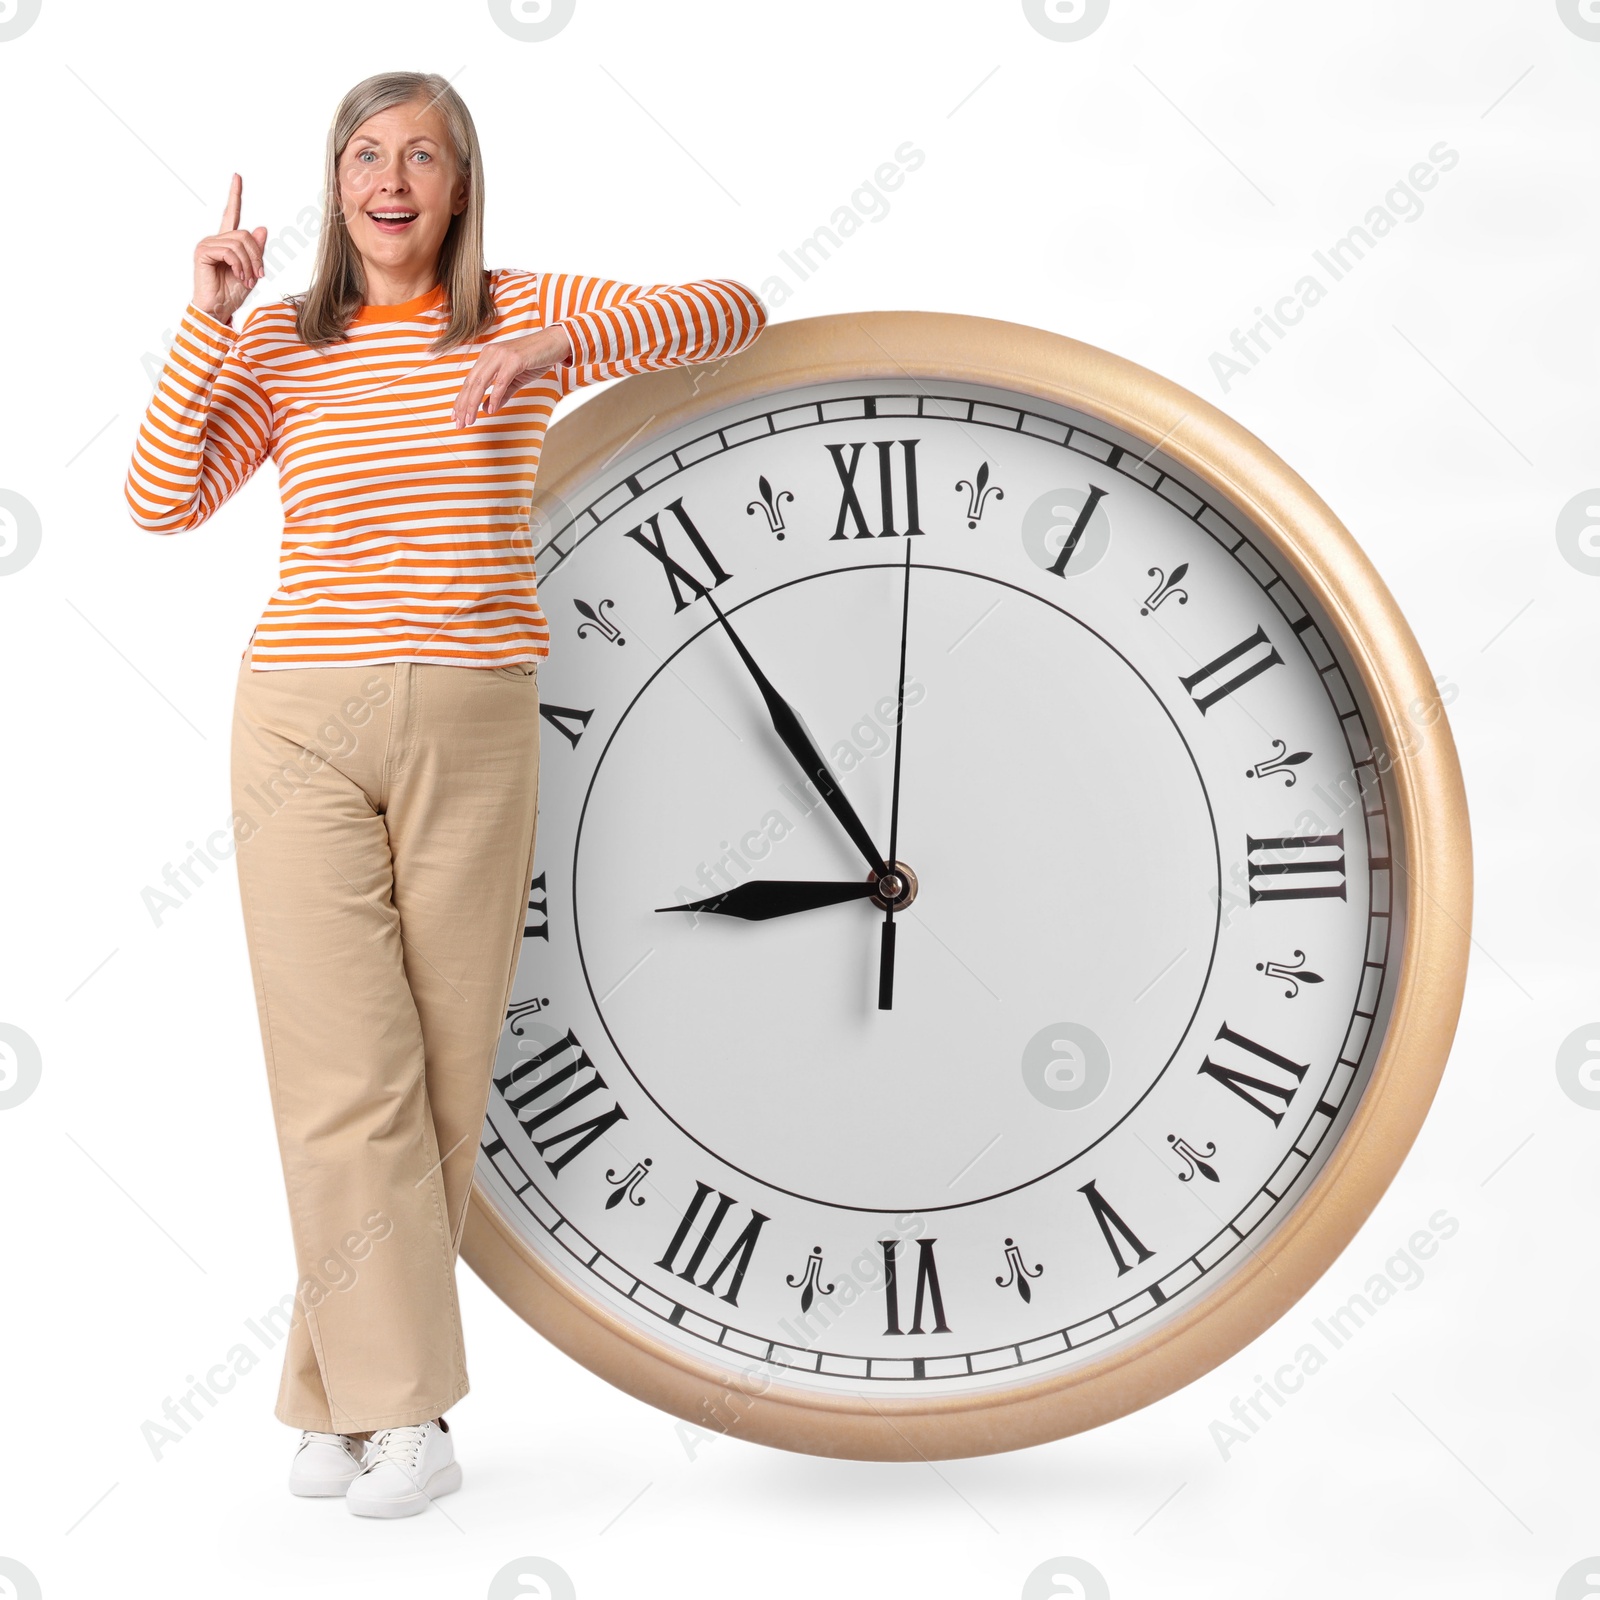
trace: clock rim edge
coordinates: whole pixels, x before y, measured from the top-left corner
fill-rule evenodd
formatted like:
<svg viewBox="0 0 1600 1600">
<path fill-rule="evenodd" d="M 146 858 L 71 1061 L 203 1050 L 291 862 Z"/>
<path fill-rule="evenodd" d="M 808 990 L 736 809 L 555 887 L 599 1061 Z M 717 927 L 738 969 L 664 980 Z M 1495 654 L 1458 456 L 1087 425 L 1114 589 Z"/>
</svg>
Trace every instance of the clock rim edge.
<svg viewBox="0 0 1600 1600">
<path fill-rule="evenodd" d="M 1472 901 L 1471 839 L 1464 784 L 1448 719 L 1418 642 L 1380 576 L 1347 528 L 1303 479 L 1254 434 L 1200 397 L 1137 363 L 1061 334 L 1007 321 L 953 313 L 884 311 L 844 313 L 770 324 L 752 346 L 726 361 L 630 376 L 554 422 L 545 438 L 534 505 L 548 505 L 616 459 L 712 412 L 778 391 L 816 384 L 888 377 L 967 382 L 1039 396 L 1112 424 L 1165 453 L 1233 503 L 1282 556 L 1335 625 L 1378 721 L 1377 747 L 1390 751 L 1404 846 L 1405 931 L 1389 1025 L 1370 1082 L 1334 1152 L 1290 1213 L 1244 1265 L 1182 1313 L 1144 1337 L 1072 1372 L 971 1394 L 870 1401 L 762 1384 L 654 1338 L 570 1285 L 524 1245 L 474 1177 L 461 1254 L 499 1298 L 565 1353 L 624 1392 L 712 1432 L 708 1395 L 743 1411 L 725 1430 L 768 1445 L 830 1457 L 882 1460 L 946 1459 L 1024 1448 L 1100 1425 L 1173 1393 L 1228 1359 L 1279 1319 L 1325 1274 L 1382 1198 L 1418 1135 L 1446 1065 L 1464 994 Z M 1417 723 L 1407 712 L 1421 702 L 1433 715 L 1414 751 Z"/>
</svg>

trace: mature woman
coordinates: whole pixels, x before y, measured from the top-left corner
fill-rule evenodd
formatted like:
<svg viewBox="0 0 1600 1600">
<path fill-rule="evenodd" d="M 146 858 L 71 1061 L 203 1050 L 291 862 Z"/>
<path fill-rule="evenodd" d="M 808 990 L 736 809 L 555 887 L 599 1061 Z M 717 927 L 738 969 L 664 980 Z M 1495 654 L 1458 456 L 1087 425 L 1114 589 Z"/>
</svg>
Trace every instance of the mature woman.
<svg viewBox="0 0 1600 1600">
<path fill-rule="evenodd" d="M 731 355 L 757 336 L 766 314 L 750 290 L 728 279 L 650 286 L 482 266 L 483 168 L 473 122 L 457 93 L 437 74 L 383 73 L 356 85 L 339 104 L 327 143 L 325 221 L 309 291 L 253 309 L 237 331 L 230 318 L 264 274 L 265 228 L 240 228 L 241 180 L 234 174 L 221 230 L 194 250 L 194 291 L 138 437 L 125 493 L 135 523 L 165 535 L 201 525 L 271 456 L 278 466 L 285 521 L 279 581 L 240 661 L 233 729 L 232 783 L 239 883 L 300 1281 L 276 1415 L 302 1432 L 289 1483 L 297 1495 L 341 1495 L 359 1515 L 408 1516 L 461 1483 L 445 1411 L 469 1389 L 454 1277 L 498 1035 L 510 992 L 535 844 L 540 715 L 536 670 L 551 644 L 535 588 L 529 511 L 543 435 L 559 398 L 585 383 Z"/>
</svg>

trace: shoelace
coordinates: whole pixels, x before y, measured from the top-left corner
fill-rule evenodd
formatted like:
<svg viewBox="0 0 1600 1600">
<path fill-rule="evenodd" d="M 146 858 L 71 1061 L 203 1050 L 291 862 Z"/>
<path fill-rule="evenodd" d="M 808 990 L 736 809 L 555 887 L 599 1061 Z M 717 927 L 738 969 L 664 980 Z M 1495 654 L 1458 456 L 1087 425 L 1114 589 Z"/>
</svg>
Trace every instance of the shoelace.
<svg viewBox="0 0 1600 1600">
<path fill-rule="evenodd" d="M 430 1423 L 382 1429 L 374 1434 L 365 1464 L 368 1471 L 385 1462 L 393 1462 L 405 1468 L 415 1467 L 418 1454 Z"/>
<path fill-rule="evenodd" d="M 344 1449 L 359 1458 L 361 1454 L 361 1444 L 351 1436 L 338 1433 L 302 1430 L 301 1447 L 315 1443 L 325 1444 Z"/>
</svg>

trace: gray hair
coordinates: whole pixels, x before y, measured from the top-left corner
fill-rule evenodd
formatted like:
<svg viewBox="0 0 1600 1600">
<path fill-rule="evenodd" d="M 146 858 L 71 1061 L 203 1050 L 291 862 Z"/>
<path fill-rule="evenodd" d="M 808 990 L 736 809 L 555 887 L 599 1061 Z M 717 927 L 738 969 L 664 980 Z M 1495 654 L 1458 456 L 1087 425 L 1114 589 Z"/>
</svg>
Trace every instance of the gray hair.
<svg viewBox="0 0 1600 1600">
<path fill-rule="evenodd" d="M 453 217 L 440 249 L 438 273 L 449 297 L 450 319 L 431 352 L 438 353 L 473 340 L 495 315 L 483 262 L 484 185 L 482 159 L 474 123 L 462 99 L 446 79 L 437 73 L 389 72 L 371 76 L 351 88 L 340 101 L 329 130 L 325 156 L 324 216 L 309 290 L 286 297 L 296 308 L 296 329 L 301 342 L 317 348 L 345 339 L 351 322 L 364 303 L 366 286 L 362 261 L 345 224 L 339 189 L 339 161 L 352 136 L 369 118 L 394 106 L 419 101 L 441 108 L 458 167 L 467 184 L 467 204 L 461 213 Z"/>
</svg>

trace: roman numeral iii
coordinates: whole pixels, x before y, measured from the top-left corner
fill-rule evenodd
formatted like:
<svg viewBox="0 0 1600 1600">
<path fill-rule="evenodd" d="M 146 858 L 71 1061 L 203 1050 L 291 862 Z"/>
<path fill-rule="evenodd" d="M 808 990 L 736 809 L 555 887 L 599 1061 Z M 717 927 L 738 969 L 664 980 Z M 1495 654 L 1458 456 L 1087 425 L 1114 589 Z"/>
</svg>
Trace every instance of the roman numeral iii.
<svg viewBox="0 0 1600 1600">
<path fill-rule="evenodd" d="M 1203 715 L 1212 706 L 1283 659 L 1271 644 L 1263 628 L 1259 625 L 1250 636 L 1191 674 L 1179 678 Z M 1242 661 L 1237 671 L 1229 670 Z"/>
<path fill-rule="evenodd" d="M 656 1265 L 692 1283 L 729 1211 L 735 1204 L 733 1198 L 697 1180 L 696 1192 L 665 1252 Z M 713 1271 L 695 1286 L 714 1294 L 721 1275 L 732 1265 L 733 1269 L 727 1292 L 720 1297 L 734 1306 L 761 1230 L 770 1218 L 752 1209 L 750 1219 L 731 1243 Z M 674 1263 L 679 1251 L 690 1237 L 706 1199 L 715 1191 L 718 1201 L 702 1227 L 692 1251 L 681 1270 Z"/>
<path fill-rule="evenodd" d="M 1247 835 L 1249 902 L 1325 898 L 1347 899 L 1342 830 L 1328 835 L 1279 837 L 1260 839 Z"/>
</svg>

